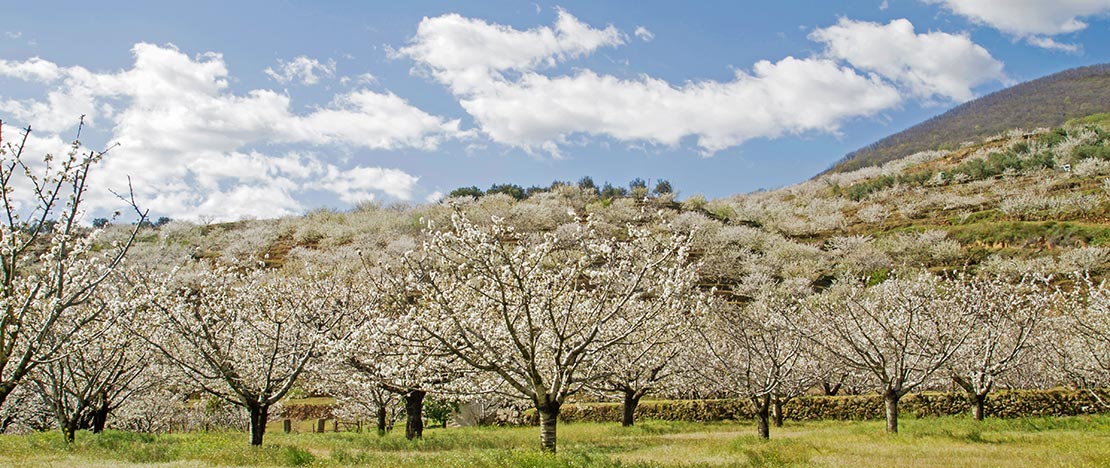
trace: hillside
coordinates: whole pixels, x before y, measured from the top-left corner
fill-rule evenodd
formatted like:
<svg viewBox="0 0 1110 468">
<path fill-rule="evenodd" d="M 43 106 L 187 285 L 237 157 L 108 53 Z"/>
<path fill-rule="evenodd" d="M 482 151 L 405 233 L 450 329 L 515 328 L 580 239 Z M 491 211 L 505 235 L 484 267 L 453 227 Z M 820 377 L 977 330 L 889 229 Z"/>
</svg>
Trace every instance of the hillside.
<svg viewBox="0 0 1110 468">
<path fill-rule="evenodd" d="M 848 154 L 825 172 L 842 172 L 877 165 L 921 151 L 958 148 L 963 142 L 980 140 L 994 134 L 1016 128 L 1028 129 L 1059 126 L 1069 120 L 1097 113 L 1110 111 L 1110 63 L 1068 70 L 1013 86 L 960 105 L 942 114 Z"/>
<path fill-rule="evenodd" d="M 477 220 L 502 217 L 523 232 L 556 232 L 573 227 L 585 214 L 616 231 L 629 224 L 652 224 L 662 228 L 696 229 L 700 232 L 704 283 L 744 299 L 773 284 L 798 280 L 819 289 L 835 280 L 866 277 L 878 280 L 895 270 L 916 269 L 943 271 L 962 269 L 1013 277 L 1033 270 L 1062 274 L 1085 269 L 1099 277 L 1110 274 L 1110 113 L 1098 114 L 1056 128 L 1029 132 L 1012 130 L 953 151 L 926 151 L 876 167 L 823 175 L 790 187 L 711 200 L 696 195 L 677 203 L 672 193 L 604 198 L 595 190 L 561 184 L 520 199 L 501 193 L 451 198 L 438 204 L 385 207 L 369 204 L 347 213 L 321 210 L 302 216 L 214 225 L 171 222 L 146 234 L 135 253 L 139 264 L 173 265 L 185 258 L 221 258 L 227 261 L 253 260 L 279 268 L 303 256 L 330 255 L 343 251 L 379 252 L 388 258 L 420 244 L 422 219 L 446 225 L 455 209 Z"/>
</svg>

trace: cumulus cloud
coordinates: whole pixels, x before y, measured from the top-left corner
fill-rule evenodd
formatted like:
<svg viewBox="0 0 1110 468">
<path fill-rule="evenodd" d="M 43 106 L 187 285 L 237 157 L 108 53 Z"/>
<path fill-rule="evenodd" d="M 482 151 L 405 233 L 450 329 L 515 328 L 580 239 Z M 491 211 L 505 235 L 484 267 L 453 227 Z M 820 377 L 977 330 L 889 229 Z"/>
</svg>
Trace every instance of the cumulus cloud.
<svg viewBox="0 0 1110 468">
<path fill-rule="evenodd" d="M 134 65 L 118 72 L 94 73 L 80 67 L 61 67 L 41 59 L 0 63 L 0 75 L 41 83 L 48 89 L 45 100 L 0 101 L 0 108 L 51 134 L 73 129 L 78 115 L 87 114 L 89 120 L 110 119 L 112 140 L 120 143 L 96 172 L 97 187 L 126 188 L 125 176 L 131 175 L 144 205 L 156 214 L 188 219 L 206 215 L 228 220 L 243 216 L 278 216 L 302 210 L 296 195 L 305 190 L 331 190 L 343 201 L 369 199 L 373 190 L 400 199 L 410 200 L 417 178 L 395 169 L 359 166 L 349 170 L 358 180 L 346 180 L 341 167 L 312 153 L 291 152 L 285 145 L 327 145 L 350 148 L 388 149 L 407 148 L 434 149 L 444 140 L 463 136 L 458 120 L 449 121 L 418 109 L 396 95 L 360 89 L 336 95 L 331 103 L 302 115 L 292 112 L 290 96 L 267 89 L 254 89 L 239 95 L 228 90 L 229 72 L 220 54 L 207 53 L 191 58 L 175 48 L 140 43 L 133 47 Z M 337 182 L 334 186 L 320 186 L 320 180 Z"/>
<path fill-rule="evenodd" d="M 334 77 L 336 65 L 334 59 L 323 63 L 317 60 L 304 56 L 299 56 L 290 61 L 278 59 L 278 66 L 277 70 L 271 67 L 266 68 L 263 72 L 280 84 L 299 83 L 305 85 L 314 85 L 318 83 L 321 77 L 329 78 Z"/>
<path fill-rule="evenodd" d="M 603 29 L 596 29 L 582 22 L 564 10 L 559 9 L 554 27 L 540 27 L 524 31 L 455 14 L 423 19 L 410 43 L 394 55 L 414 59 L 422 70 L 429 73 L 457 93 L 475 92 L 489 87 L 491 79 L 499 77 L 502 72 L 530 70 L 553 66 L 560 62 L 588 54 L 602 47 L 614 47 L 624 43 L 624 35 L 611 25 Z"/>
<path fill-rule="evenodd" d="M 1047 37 L 1079 31 L 1089 26 L 1082 19 L 1110 13 L 1110 0 L 1013 0 L 1007 1 L 985 0 L 923 0 L 927 3 L 943 5 L 948 10 L 979 24 L 984 24 L 1016 37 L 1025 39 L 1031 44 L 1036 46 L 1073 52 L 1079 47 L 1072 44 L 1061 44 Z"/>
<path fill-rule="evenodd" d="M 0 76 L 10 77 L 30 81 L 51 82 L 61 77 L 61 69 L 55 64 L 37 57 L 34 57 L 26 61 L 16 62 L 0 59 Z"/>
<path fill-rule="evenodd" d="M 387 169 L 372 167 L 359 167 L 354 169 L 341 171 L 332 167 L 319 183 L 318 188 L 332 192 L 339 196 L 342 201 L 352 204 L 364 201 L 371 201 L 375 199 L 373 191 L 380 191 L 399 199 L 412 199 L 412 192 L 416 185 L 418 178 L 397 169 Z"/>
<path fill-rule="evenodd" d="M 967 35 L 939 32 L 915 33 L 913 24 L 905 19 L 894 20 L 887 24 L 859 21 L 841 18 L 836 25 L 816 30 L 809 35 L 810 39 L 826 44 L 826 55 L 848 62 L 859 69 L 875 72 L 907 89 L 914 95 L 921 98 L 939 98 L 961 102 L 973 98 L 972 88 L 981 84 L 1005 79 L 1002 63 L 994 59 L 986 49 L 973 42 Z"/>
<path fill-rule="evenodd" d="M 901 102 L 898 90 L 876 76 L 864 76 L 827 58 L 801 59 L 792 57 L 756 63 L 751 71 L 737 71 L 732 81 L 696 81 L 678 85 L 647 76 L 627 80 L 582 69 L 568 75 L 550 76 L 540 73 L 559 63 L 607 47 L 623 45 L 625 36 L 611 25 L 601 30 L 586 24 L 560 9 L 554 27 L 539 27 L 523 31 L 453 14 L 424 19 L 409 44 L 396 53 L 415 60 L 417 69 L 447 86 L 491 140 L 530 151 L 541 150 L 556 156 L 573 135 L 593 135 L 629 142 L 675 145 L 692 136 L 703 153 L 710 154 L 754 138 L 812 131 L 835 132 L 846 118 L 871 115 Z"/>
<path fill-rule="evenodd" d="M 645 42 L 649 42 L 653 40 L 655 36 L 652 32 L 643 26 L 637 26 L 634 31 L 634 36 L 635 36 Z"/>
<path fill-rule="evenodd" d="M 529 72 L 517 82 L 499 84 L 489 91 L 465 97 L 459 101 L 493 141 L 516 146 L 543 149 L 557 155 L 558 145 L 574 134 L 605 136 L 622 141 L 643 141 L 665 145 L 676 145 L 687 136 L 695 136 L 697 145 L 708 154 L 760 137 L 776 137 L 786 133 L 799 133 L 811 130 L 834 132 L 845 117 L 869 115 L 898 103 L 900 99 L 896 90 L 874 78 L 864 77 L 829 60 L 799 59 L 789 57 L 778 62 L 761 61 L 755 65 L 753 73 L 739 71 L 731 82 L 704 81 L 688 83 L 678 88 L 663 80 L 648 77 L 626 80 L 585 70 L 572 75 L 552 78 Z"/>
</svg>

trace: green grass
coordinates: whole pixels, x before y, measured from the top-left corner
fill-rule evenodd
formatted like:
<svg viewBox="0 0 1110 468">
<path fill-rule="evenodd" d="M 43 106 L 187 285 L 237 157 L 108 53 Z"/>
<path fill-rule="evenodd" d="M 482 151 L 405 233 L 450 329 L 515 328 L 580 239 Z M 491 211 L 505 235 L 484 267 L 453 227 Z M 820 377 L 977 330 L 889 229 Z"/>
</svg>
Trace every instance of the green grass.
<svg viewBox="0 0 1110 468">
<path fill-rule="evenodd" d="M 1098 125 L 1110 131 L 1110 113 L 1104 112 L 1087 116 L 1082 118 L 1070 120 L 1065 124 L 1069 126 L 1086 125 Z"/>
<path fill-rule="evenodd" d="M 881 421 L 854 422 L 832 421 L 787 424 L 785 428 L 772 428 L 772 441 L 757 440 L 751 422 L 701 424 L 679 422 L 647 421 L 627 429 L 614 424 L 563 424 L 559 430 L 559 455 L 550 457 L 537 451 L 538 429 L 529 427 L 501 428 L 459 428 L 427 430 L 424 440 L 409 442 L 396 433 L 381 437 L 369 433 L 268 434 L 263 448 L 248 447 L 246 434 L 223 432 L 152 435 L 112 432 L 96 435 L 79 432 L 76 445 L 67 446 L 56 432 L 22 435 L 0 435 L 0 466 L 71 466 L 112 467 L 157 465 L 166 467 L 221 466 L 428 466 L 473 467 L 525 466 L 536 467 L 703 466 L 780 467 L 835 466 L 874 467 L 899 466 L 934 467 L 967 467 L 1004 466 L 1008 468 L 1051 466 L 1082 467 L 1110 467 L 1110 416 L 998 419 L 978 423 L 966 417 L 903 419 L 900 435 L 885 435 Z"/>
</svg>

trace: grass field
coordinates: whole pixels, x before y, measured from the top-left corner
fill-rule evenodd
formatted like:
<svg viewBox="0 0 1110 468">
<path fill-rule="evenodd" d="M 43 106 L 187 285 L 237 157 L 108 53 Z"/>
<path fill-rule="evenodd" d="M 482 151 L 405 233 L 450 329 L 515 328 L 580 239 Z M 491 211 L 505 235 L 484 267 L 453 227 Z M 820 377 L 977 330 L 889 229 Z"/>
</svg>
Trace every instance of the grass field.
<svg viewBox="0 0 1110 468">
<path fill-rule="evenodd" d="M 903 419 L 900 435 L 885 435 L 882 421 L 789 423 L 784 428 L 773 430 L 770 442 L 756 439 L 751 423 L 691 423 L 647 421 L 628 429 L 615 424 L 565 424 L 559 428 L 559 455 L 549 456 L 537 451 L 538 428 L 459 428 L 426 430 L 424 441 L 408 442 L 397 432 L 383 437 L 368 433 L 267 434 L 265 447 L 249 448 L 246 433 L 199 433 L 152 435 L 112 432 L 96 435 L 79 432 L 75 446 L 67 447 L 57 432 L 25 435 L 0 435 L 0 466 L 39 467 L 115 467 L 134 466 L 191 467 L 216 465 L 237 466 L 447 466 L 467 467 L 506 466 L 556 467 L 619 466 L 739 466 L 764 467 L 844 466 L 855 467 L 1110 467 L 1110 416 L 989 420 L 979 424 L 967 417 Z"/>
</svg>

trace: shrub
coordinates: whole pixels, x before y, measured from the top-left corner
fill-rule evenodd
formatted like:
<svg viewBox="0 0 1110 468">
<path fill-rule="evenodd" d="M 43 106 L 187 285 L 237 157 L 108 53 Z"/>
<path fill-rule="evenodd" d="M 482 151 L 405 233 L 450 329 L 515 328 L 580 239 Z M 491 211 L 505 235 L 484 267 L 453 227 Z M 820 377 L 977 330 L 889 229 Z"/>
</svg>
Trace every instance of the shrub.
<svg viewBox="0 0 1110 468">
<path fill-rule="evenodd" d="M 1100 390 L 1097 397 L 1088 391 L 1074 390 L 1013 390 L 994 392 L 987 396 L 986 416 L 1008 418 L 1035 416 L 1071 416 L 1087 414 L 1110 413 L 1110 408 L 1100 404 L 1099 399 L 1110 399 L 1110 391 Z M 878 394 L 840 396 L 804 396 L 788 401 L 783 408 L 785 417 L 794 420 L 869 420 L 885 418 L 883 397 Z M 736 399 L 713 400 L 665 400 L 641 402 L 636 411 L 636 419 L 647 419 L 703 422 L 750 419 L 754 417 L 754 409 L 749 401 Z M 905 396 L 899 404 L 901 413 L 920 417 L 959 415 L 970 411 L 969 402 L 963 393 L 924 392 Z M 563 405 L 559 420 L 567 422 L 611 422 L 621 420 L 621 405 L 614 403 L 579 403 Z M 523 423 L 539 424 L 534 411 L 525 411 Z"/>
<path fill-rule="evenodd" d="M 1077 147 L 1074 151 L 1075 159 L 1078 160 L 1094 159 L 1105 160 L 1110 160 L 1110 146 L 1104 145 L 1084 145 Z"/>
</svg>

